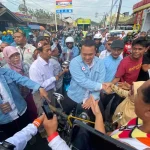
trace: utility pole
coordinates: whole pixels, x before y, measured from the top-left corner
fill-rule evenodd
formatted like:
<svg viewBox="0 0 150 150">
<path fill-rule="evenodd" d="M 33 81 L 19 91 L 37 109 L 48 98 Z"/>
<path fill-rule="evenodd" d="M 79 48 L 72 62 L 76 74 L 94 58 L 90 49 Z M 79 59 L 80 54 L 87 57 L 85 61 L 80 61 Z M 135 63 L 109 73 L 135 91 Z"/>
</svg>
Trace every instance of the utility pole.
<svg viewBox="0 0 150 150">
<path fill-rule="evenodd" d="M 24 8 L 25 14 L 27 14 L 27 11 L 26 2 L 27 1 L 23 0 Z"/>
<path fill-rule="evenodd" d="M 110 14 L 110 19 L 109 30 L 111 29 L 112 21 L 112 16 L 113 6 L 114 0 L 112 0 L 112 2 Z"/>
<path fill-rule="evenodd" d="M 118 25 L 120 15 L 122 3 L 122 0 L 120 0 L 118 11 L 117 16 L 115 27 L 116 30 Z"/>
</svg>

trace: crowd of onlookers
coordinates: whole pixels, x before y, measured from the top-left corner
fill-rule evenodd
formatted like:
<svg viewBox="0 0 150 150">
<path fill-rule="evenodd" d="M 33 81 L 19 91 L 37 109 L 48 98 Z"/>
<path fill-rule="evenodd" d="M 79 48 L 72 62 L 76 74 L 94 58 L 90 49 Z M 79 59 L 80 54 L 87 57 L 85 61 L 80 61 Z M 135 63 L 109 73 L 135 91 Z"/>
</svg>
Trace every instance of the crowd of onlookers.
<svg viewBox="0 0 150 150">
<path fill-rule="evenodd" d="M 146 81 L 150 79 L 150 40 L 149 33 L 143 32 L 139 33 L 136 37 L 132 38 L 131 32 L 126 35 L 123 31 L 121 36 L 112 36 L 106 29 L 102 34 L 99 30 L 95 35 L 88 33 L 83 41 L 82 33 L 78 31 L 75 36 L 66 34 L 66 30 L 63 34 L 51 33 L 42 31 L 30 33 L 28 39 L 22 30 L 18 29 L 13 34 L 10 32 L 3 32 L 2 40 L 0 46 L 0 64 L 2 68 L 0 72 L 1 77 L 0 82 L 0 129 L 5 133 L 1 140 L 9 137 L 20 130 L 43 113 L 42 107 L 43 103 L 39 94 L 46 92 L 38 91 L 40 87 L 45 89 L 53 106 L 58 107 L 58 105 L 53 95 L 54 92 L 64 94 L 64 89 L 67 93 L 66 99 L 62 103 L 65 112 L 69 114 L 76 104 L 82 104 L 83 109 L 86 110 L 91 108 L 91 94 L 95 100 L 100 100 L 99 105 L 103 120 L 111 122 L 119 112 L 123 113 L 123 118 L 119 123 L 118 127 L 137 117 L 137 113 L 135 113 L 134 97 L 137 93 L 137 89 Z M 70 75 L 69 87 L 66 90 L 64 87 L 64 76 Z M 70 66 L 62 69 L 62 63 L 66 61 L 70 62 Z M 80 46 L 75 44 L 79 42 L 83 44 Z M 11 72 L 6 69 L 10 69 L 16 72 Z"/>
</svg>

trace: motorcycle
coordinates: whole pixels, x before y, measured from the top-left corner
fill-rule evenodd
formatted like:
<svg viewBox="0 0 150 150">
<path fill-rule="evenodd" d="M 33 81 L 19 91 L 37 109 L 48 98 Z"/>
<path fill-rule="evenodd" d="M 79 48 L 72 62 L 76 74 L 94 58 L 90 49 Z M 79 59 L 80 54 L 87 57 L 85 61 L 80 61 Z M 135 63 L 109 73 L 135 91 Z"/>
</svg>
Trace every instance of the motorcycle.
<svg viewBox="0 0 150 150">
<path fill-rule="evenodd" d="M 61 103 L 63 103 L 64 99 L 64 96 L 58 93 L 55 93 L 53 94 L 56 100 L 60 106 L 60 110 L 59 108 L 56 108 L 51 105 L 49 105 L 50 110 L 54 113 L 57 114 L 58 122 L 58 131 L 60 135 L 66 142 L 70 147 L 73 147 L 72 143 L 74 136 L 73 136 L 75 133 L 73 128 L 77 126 L 76 121 L 77 120 L 81 121 L 85 124 L 89 125 L 93 124 L 94 125 L 95 123 L 91 121 L 90 117 L 87 115 L 89 114 L 84 111 L 83 111 L 80 113 L 78 113 L 78 108 L 83 106 L 77 106 L 77 107 L 73 109 L 69 115 L 67 115 L 65 114 L 62 106 Z M 116 116 L 116 120 L 114 122 L 110 123 L 105 123 L 105 128 L 106 132 L 110 132 L 114 131 L 117 127 L 116 125 L 118 121 L 120 121 L 122 118 L 122 113 L 118 113 Z M 75 150 L 76 150 L 75 146 L 74 149 Z M 77 105 L 82 105 L 80 104 L 79 104 Z"/>
</svg>

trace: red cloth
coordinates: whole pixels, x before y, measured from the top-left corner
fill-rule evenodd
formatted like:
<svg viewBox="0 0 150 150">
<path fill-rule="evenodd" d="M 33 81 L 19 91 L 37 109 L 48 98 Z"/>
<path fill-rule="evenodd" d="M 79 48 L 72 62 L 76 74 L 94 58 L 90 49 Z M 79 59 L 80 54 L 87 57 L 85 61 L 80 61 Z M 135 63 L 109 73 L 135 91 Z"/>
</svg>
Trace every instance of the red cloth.
<svg viewBox="0 0 150 150">
<path fill-rule="evenodd" d="M 124 48 L 124 54 L 130 55 L 132 50 L 132 45 L 130 44 L 126 44 Z"/>
<path fill-rule="evenodd" d="M 121 83 L 122 82 L 126 82 L 125 81 L 130 84 L 131 84 L 136 81 L 137 81 L 139 73 L 141 68 L 142 62 L 143 57 L 142 57 L 138 60 L 134 60 L 130 57 L 132 56 L 128 56 L 124 58 L 120 63 L 118 67 L 117 72 L 115 76 L 116 78 L 120 78 Z"/>
<path fill-rule="evenodd" d="M 27 104 L 27 112 L 29 116 L 30 122 L 32 122 L 38 117 L 37 110 L 37 109 L 34 102 L 32 94 L 30 93 L 25 99 L 25 100 Z"/>
</svg>

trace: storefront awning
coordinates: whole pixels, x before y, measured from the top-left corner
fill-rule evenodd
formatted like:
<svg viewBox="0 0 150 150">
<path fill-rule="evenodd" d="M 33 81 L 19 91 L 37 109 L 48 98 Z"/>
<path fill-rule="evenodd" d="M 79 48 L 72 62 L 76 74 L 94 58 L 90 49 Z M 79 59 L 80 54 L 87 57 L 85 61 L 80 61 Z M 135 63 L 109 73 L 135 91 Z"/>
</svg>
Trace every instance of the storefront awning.
<svg viewBox="0 0 150 150">
<path fill-rule="evenodd" d="M 39 30 L 40 28 L 40 26 L 38 25 L 28 25 L 28 27 L 34 30 Z"/>
</svg>

